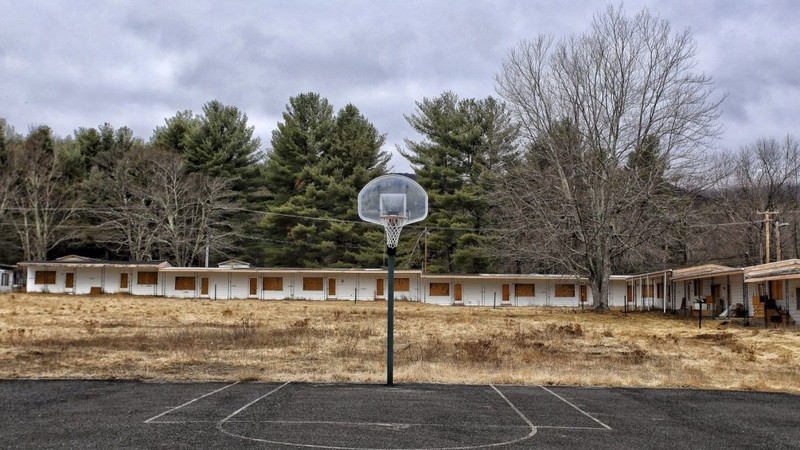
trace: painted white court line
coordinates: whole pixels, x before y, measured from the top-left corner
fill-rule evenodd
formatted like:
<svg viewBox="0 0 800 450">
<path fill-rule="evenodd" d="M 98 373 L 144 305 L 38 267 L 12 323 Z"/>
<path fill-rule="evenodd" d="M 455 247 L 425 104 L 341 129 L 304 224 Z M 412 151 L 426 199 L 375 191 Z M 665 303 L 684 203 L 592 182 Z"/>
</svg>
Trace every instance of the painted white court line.
<svg viewBox="0 0 800 450">
<path fill-rule="evenodd" d="M 193 403 L 199 400 L 214 394 L 226 389 L 239 383 L 239 381 L 237 381 L 221 388 L 205 394 L 176 407 L 170 409 L 159 414 L 144 421 L 144 423 L 151 423 L 155 420 L 159 418 L 177 410 Z"/>
<path fill-rule="evenodd" d="M 288 381 L 283 384 L 263 395 L 248 403 L 232 413 L 223 419 L 219 423 L 220 425 L 226 422 L 238 414 L 257 402 L 288 385 L 292 381 Z"/>
<path fill-rule="evenodd" d="M 566 403 L 587 417 L 588 417 L 603 427 L 608 430 L 612 430 L 612 428 L 575 405 L 556 393 L 549 389 L 543 386 L 539 386 L 544 390 Z"/>
<path fill-rule="evenodd" d="M 237 434 L 224 429 L 224 423 L 247 423 L 247 421 L 238 422 L 230 420 L 238 414 L 262 399 L 277 391 L 290 383 L 288 382 L 283 385 L 252 401 L 217 423 L 217 429 L 221 432 L 227 435 L 255 442 L 283 445 L 304 448 L 313 448 L 331 450 L 385 450 L 383 449 L 373 449 L 354 447 L 330 446 L 277 441 Z M 450 447 L 432 447 L 409 449 L 392 449 L 395 450 L 468 450 L 499 447 L 505 446 L 521 442 L 531 438 L 536 434 L 537 429 L 529 419 L 501 392 L 494 385 L 490 385 L 511 408 L 515 412 L 523 419 L 527 426 L 520 426 L 512 428 L 529 428 L 530 432 L 525 436 L 508 441 L 481 445 Z M 389 426 L 402 427 L 410 425 L 408 424 L 379 423 L 378 426 Z M 306 423 L 311 424 L 329 424 L 336 425 L 338 422 L 312 422 L 296 422 L 302 424 Z M 291 424 L 295 422 L 285 421 L 263 421 L 267 423 L 282 423 Z M 339 422 L 338 424 L 347 424 L 347 422 Z M 428 423 L 423 426 L 430 426 Z M 366 423 L 363 425 L 371 425 Z"/>
</svg>

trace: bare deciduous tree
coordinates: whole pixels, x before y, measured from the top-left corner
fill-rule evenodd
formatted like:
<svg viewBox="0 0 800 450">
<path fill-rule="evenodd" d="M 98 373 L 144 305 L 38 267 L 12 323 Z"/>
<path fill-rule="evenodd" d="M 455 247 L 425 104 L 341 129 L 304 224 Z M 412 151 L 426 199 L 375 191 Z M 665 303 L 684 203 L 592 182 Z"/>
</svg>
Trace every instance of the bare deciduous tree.
<svg viewBox="0 0 800 450">
<path fill-rule="evenodd" d="M 644 11 L 630 18 L 617 8 L 609 7 L 594 18 L 590 32 L 558 41 L 546 36 L 520 44 L 508 54 L 497 80 L 498 91 L 512 106 L 528 143 L 527 162 L 499 177 L 493 195 L 509 231 L 499 236 L 501 249 L 514 258 L 540 268 L 563 271 L 589 279 L 596 306 L 606 304 L 609 294 L 609 280 L 615 260 L 633 255 L 639 258 L 658 257 L 651 249 L 664 248 L 665 236 L 681 207 L 681 191 L 692 175 L 698 155 L 717 134 L 718 100 L 712 100 L 711 78 L 694 72 L 695 44 L 688 30 L 673 34 L 668 23 Z"/>
<path fill-rule="evenodd" d="M 74 237 L 73 229 L 68 228 L 68 224 L 75 214 L 76 197 L 67 188 L 63 179 L 50 130 L 45 126 L 33 130 L 23 142 L 12 143 L 9 148 L 9 159 L 10 175 L 8 197 L 9 218 L 19 238 L 25 260 L 45 260 L 48 251 L 61 243 Z"/>
<path fill-rule="evenodd" d="M 232 209 L 231 194 L 224 181 L 206 175 L 188 172 L 179 154 L 147 147 L 143 152 L 126 154 L 113 164 L 109 172 L 96 172 L 91 175 L 88 184 L 95 216 L 100 222 L 98 240 L 112 246 L 112 250 L 127 252 L 132 260 L 150 260 L 157 256 L 171 261 L 180 266 L 186 266 L 198 261 L 206 246 L 212 251 L 223 251 L 229 247 L 231 234 L 223 229 L 224 215 Z"/>
<path fill-rule="evenodd" d="M 189 173 L 180 155 L 167 152 L 159 152 L 161 157 L 152 161 L 148 190 L 151 220 L 158 224 L 157 242 L 174 263 L 180 266 L 187 266 L 197 261 L 207 245 L 211 251 L 222 251 L 229 246 L 232 233 L 223 230 L 222 225 L 225 214 L 229 214 L 233 207 L 231 200 L 232 195 L 223 180 L 198 173 Z"/>
<path fill-rule="evenodd" d="M 725 244 L 722 250 L 733 256 L 738 256 L 740 261 L 746 264 L 757 264 L 765 261 L 765 218 L 757 212 L 772 211 L 779 213 L 771 223 L 789 223 L 788 228 L 781 233 L 781 247 L 785 256 L 798 256 L 798 230 L 800 215 L 798 200 L 798 186 L 800 167 L 800 142 L 791 135 L 782 140 L 763 138 L 742 147 L 738 153 L 717 165 L 717 170 L 725 173 L 718 186 L 724 218 L 720 221 L 740 224 L 740 226 L 727 230 Z M 776 257 L 777 240 L 778 233 L 771 233 L 772 248 L 771 259 Z"/>
</svg>

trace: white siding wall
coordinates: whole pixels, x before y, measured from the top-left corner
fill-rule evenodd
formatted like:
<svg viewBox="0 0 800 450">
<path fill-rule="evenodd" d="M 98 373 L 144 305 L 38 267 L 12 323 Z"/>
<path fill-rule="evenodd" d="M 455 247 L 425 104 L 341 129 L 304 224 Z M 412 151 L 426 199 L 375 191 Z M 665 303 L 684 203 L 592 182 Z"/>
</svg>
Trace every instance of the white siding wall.
<svg viewBox="0 0 800 450">
<path fill-rule="evenodd" d="M 260 293 L 259 298 L 267 300 L 280 300 L 290 298 L 292 293 L 292 277 L 290 274 L 280 273 L 265 273 L 259 275 L 259 291 Z M 263 278 L 272 278 L 283 278 L 282 290 L 263 290 Z"/>
<path fill-rule="evenodd" d="M 101 268 L 102 284 L 103 292 L 111 294 L 121 292 L 128 292 L 128 288 L 122 289 L 120 285 L 122 272 L 129 273 L 128 268 L 114 267 Z M 130 273 L 129 275 L 128 286 L 130 286 Z"/>
<path fill-rule="evenodd" d="M 43 266 L 29 266 L 27 271 L 26 292 L 38 292 L 61 293 L 66 292 L 64 291 L 65 279 L 65 269 L 60 270 L 56 268 Z M 56 279 L 54 284 L 43 285 L 43 284 L 35 284 L 35 275 L 37 271 L 52 271 L 56 272 Z"/>
<path fill-rule="evenodd" d="M 462 304 L 469 306 L 486 306 L 487 304 L 486 285 L 481 280 L 465 279 L 462 283 Z M 491 297 L 490 294 L 488 304 L 491 305 Z"/>
<path fill-rule="evenodd" d="M 249 296 L 249 281 L 251 277 L 257 277 L 257 274 L 247 273 L 238 273 L 234 272 L 227 275 L 223 274 L 221 275 L 215 274 L 213 281 L 209 279 L 209 294 L 212 295 L 213 288 L 211 283 L 221 278 L 225 286 L 225 299 L 247 299 Z"/>
<path fill-rule="evenodd" d="M 153 285 L 142 285 L 138 284 L 138 272 L 157 272 L 157 267 L 152 269 L 137 269 L 132 271 L 130 277 L 130 293 L 134 295 L 154 296 L 159 294 L 162 290 L 158 283 L 162 279 L 162 274 L 157 274 L 157 284 Z"/>
<path fill-rule="evenodd" d="M 74 293 L 78 295 L 90 293 L 92 288 L 100 288 L 102 293 L 104 288 L 103 269 L 96 267 L 76 267 L 74 270 Z M 63 286 L 65 275 L 59 274 L 58 278 L 61 285 Z M 66 269 L 67 271 L 74 269 Z"/>
<path fill-rule="evenodd" d="M 199 296 L 200 280 L 195 273 L 179 273 L 171 272 L 160 275 L 163 277 L 164 296 L 178 298 L 194 298 Z M 180 276 L 181 277 L 195 277 L 195 284 L 196 288 L 192 290 L 175 290 L 175 279 Z M 213 290 L 210 284 L 210 290 L 213 296 Z"/>
</svg>

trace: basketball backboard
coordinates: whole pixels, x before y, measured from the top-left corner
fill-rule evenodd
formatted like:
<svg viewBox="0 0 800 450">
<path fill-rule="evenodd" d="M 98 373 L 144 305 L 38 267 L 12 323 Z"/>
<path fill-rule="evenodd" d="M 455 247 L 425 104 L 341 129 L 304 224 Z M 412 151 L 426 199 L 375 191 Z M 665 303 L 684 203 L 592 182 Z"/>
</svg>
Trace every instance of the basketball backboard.
<svg viewBox="0 0 800 450">
<path fill-rule="evenodd" d="M 428 212 L 428 197 L 426 192 L 417 182 L 406 176 L 394 174 L 377 177 L 365 185 L 358 195 L 358 211 L 361 219 L 368 222 L 384 225 L 380 218 L 390 216 L 403 218 L 406 224 L 418 222 L 424 219 Z"/>
</svg>

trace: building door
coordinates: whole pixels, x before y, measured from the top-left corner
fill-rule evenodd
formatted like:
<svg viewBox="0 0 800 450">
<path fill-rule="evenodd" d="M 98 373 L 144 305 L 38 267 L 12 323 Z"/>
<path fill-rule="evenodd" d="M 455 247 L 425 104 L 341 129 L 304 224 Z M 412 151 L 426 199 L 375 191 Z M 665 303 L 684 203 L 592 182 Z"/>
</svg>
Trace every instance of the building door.
<svg viewBox="0 0 800 450">
<path fill-rule="evenodd" d="M 377 281 L 376 292 L 376 296 L 379 297 L 383 297 L 384 295 L 384 279 L 378 279 Z"/>
<path fill-rule="evenodd" d="M 588 299 L 587 285 L 581 285 L 580 288 L 580 300 L 582 303 L 586 303 Z"/>
<path fill-rule="evenodd" d="M 332 279 L 328 279 L 328 294 L 329 298 L 335 298 L 336 296 L 336 279 L 334 278 L 330 278 Z"/>
<path fill-rule="evenodd" d="M 510 285 L 508 284 L 503 284 L 502 287 L 502 301 L 505 302 L 509 302 L 510 300 Z"/>
<path fill-rule="evenodd" d="M 201 279 L 201 295 L 208 295 L 209 293 L 209 279 L 205 277 Z"/>
<path fill-rule="evenodd" d="M 455 301 L 461 302 L 463 300 L 462 293 L 462 284 L 460 283 L 455 283 L 454 292 L 455 298 L 454 296 Z"/>
<path fill-rule="evenodd" d="M 255 296 L 257 295 L 258 283 L 258 279 L 256 278 L 250 278 L 249 281 L 249 295 L 251 296 Z"/>
<path fill-rule="evenodd" d="M 121 273 L 120 276 L 120 289 L 128 289 L 129 275 L 128 273 Z"/>
<path fill-rule="evenodd" d="M 74 273 L 70 272 L 65 274 L 66 275 L 65 286 L 67 288 L 74 288 Z"/>
</svg>

